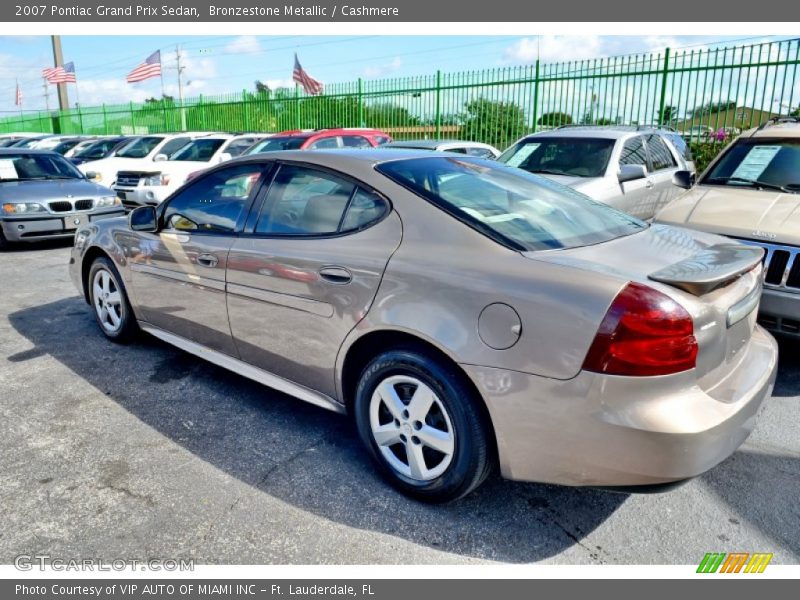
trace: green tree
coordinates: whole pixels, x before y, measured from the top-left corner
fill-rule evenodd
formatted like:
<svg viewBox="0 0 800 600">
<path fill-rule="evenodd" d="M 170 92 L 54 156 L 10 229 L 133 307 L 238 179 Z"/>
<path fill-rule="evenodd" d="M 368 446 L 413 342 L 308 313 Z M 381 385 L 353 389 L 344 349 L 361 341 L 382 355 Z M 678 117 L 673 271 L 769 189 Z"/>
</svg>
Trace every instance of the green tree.
<svg viewBox="0 0 800 600">
<path fill-rule="evenodd" d="M 671 105 L 665 105 L 663 111 L 663 117 L 662 124 L 668 125 L 678 120 L 678 107 Z"/>
<path fill-rule="evenodd" d="M 378 104 L 364 106 L 364 117 L 366 126 L 378 128 L 384 128 L 402 126 L 415 126 L 420 124 L 420 118 L 411 114 L 407 108 L 389 103 L 380 103 Z"/>
<path fill-rule="evenodd" d="M 537 120 L 537 126 L 558 127 L 564 125 L 569 125 L 573 123 L 572 115 L 562 112 L 555 111 L 551 112 L 545 113 Z"/>
<path fill-rule="evenodd" d="M 511 102 L 494 101 L 483 98 L 478 98 L 465 104 L 466 112 L 463 116 L 463 121 L 460 138 L 487 143 L 501 147 L 505 147 L 525 133 L 524 113 L 522 108 Z"/>
</svg>

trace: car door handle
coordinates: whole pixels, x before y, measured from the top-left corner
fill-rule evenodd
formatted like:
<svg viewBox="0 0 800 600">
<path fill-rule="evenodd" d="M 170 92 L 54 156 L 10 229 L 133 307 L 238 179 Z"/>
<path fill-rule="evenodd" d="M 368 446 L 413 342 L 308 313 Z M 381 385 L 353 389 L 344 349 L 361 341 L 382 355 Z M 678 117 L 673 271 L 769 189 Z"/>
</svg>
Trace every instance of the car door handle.
<svg viewBox="0 0 800 600">
<path fill-rule="evenodd" d="M 654 183 L 650 180 L 647 180 L 645 186 L 647 189 L 651 189 L 654 187 Z"/>
<path fill-rule="evenodd" d="M 197 260 L 197 264 L 207 267 L 211 268 L 215 267 L 218 263 L 218 259 L 216 255 L 206 253 L 198 255 Z"/>
<path fill-rule="evenodd" d="M 352 280 L 352 274 L 346 268 L 335 266 L 328 267 L 324 267 L 319 270 L 319 274 L 321 278 L 331 283 L 338 284 L 349 284 Z"/>
</svg>

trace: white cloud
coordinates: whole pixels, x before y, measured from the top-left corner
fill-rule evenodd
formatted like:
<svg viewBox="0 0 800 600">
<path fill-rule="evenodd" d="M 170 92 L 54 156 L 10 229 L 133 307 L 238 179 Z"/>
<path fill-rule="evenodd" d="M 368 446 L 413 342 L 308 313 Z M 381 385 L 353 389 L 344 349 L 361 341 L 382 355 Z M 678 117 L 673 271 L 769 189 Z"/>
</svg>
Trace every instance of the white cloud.
<svg viewBox="0 0 800 600">
<path fill-rule="evenodd" d="M 394 57 L 390 62 L 377 65 L 370 65 L 363 70 L 363 76 L 367 78 L 377 78 L 386 76 L 399 70 L 402 66 L 402 59 L 399 57 Z"/>
<path fill-rule="evenodd" d="M 248 35 L 244 35 L 235 39 L 225 47 L 225 52 L 231 54 L 252 54 L 262 52 L 261 44 L 256 36 Z"/>
</svg>

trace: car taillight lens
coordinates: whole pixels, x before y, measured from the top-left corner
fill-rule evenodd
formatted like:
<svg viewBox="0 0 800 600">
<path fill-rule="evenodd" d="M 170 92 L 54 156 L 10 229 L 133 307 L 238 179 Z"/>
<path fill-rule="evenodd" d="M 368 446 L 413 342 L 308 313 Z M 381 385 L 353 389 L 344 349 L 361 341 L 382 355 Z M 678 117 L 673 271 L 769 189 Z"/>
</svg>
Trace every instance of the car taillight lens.
<svg viewBox="0 0 800 600">
<path fill-rule="evenodd" d="M 632 376 L 652 376 L 672 374 L 694 368 L 696 364 L 697 348 L 692 318 L 684 308 L 663 293 L 642 284 L 629 283 L 616 297 L 607 312 L 585 359 L 583 369 L 606 374 Z"/>
</svg>

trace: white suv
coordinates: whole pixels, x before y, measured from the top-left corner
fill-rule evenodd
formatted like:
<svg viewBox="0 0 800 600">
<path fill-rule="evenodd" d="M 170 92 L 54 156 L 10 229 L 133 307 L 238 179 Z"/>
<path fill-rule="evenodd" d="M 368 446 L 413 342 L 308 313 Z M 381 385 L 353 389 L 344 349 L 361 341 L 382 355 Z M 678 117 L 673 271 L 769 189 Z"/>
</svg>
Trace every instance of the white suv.
<svg viewBox="0 0 800 600">
<path fill-rule="evenodd" d="M 126 207 L 130 209 L 144 205 L 157 205 L 184 183 L 195 173 L 240 155 L 246 150 L 266 136 L 265 134 L 215 134 L 201 137 L 192 140 L 170 156 L 168 160 L 119 171 L 113 188 Z"/>
<path fill-rule="evenodd" d="M 78 168 L 86 174 L 93 173 L 92 179 L 96 182 L 109 187 L 113 185 L 116 179 L 117 172 L 121 170 L 142 168 L 157 162 L 166 160 L 181 148 L 194 139 L 209 134 L 184 132 L 173 134 L 157 134 L 145 135 L 137 138 L 116 153 L 115 156 L 82 164 Z"/>
</svg>

